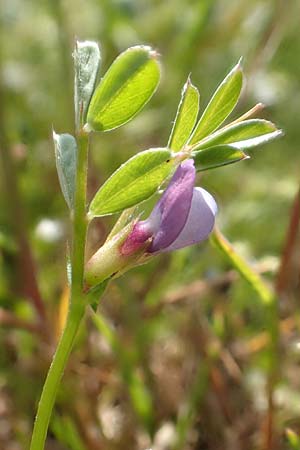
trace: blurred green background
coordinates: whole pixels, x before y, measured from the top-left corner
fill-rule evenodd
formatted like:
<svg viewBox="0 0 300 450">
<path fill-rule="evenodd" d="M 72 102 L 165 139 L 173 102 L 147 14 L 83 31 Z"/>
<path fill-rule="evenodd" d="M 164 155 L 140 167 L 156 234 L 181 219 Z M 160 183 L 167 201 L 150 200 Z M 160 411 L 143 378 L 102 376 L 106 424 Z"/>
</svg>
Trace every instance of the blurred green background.
<svg viewBox="0 0 300 450">
<path fill-rule="evenodd" d="M 202 110 L 218 84 L 242 55 L 247 82 L 234 115 L 238 116 L 259 101 L 267 105 L 262 115 L 284 130 L 285 137 L 251 153 L 251 159 L 234 165 L 204 173 L 198 181 L 215 196 L 219 206 L 218 225 L 235 247 L 277 290 L 280 335 L 276 368 L 270 369 L 267 313 L 257 294 L 233 270 L 216 248 L 207 243 L 159 257 L 150 264 L 133 270 L 110 285 L 100 308 L 103 315 L 97 328 L 89 316 L 82 328 L 59 394 L 47 443 L 47 450 L 209 450 L 300 449 L 300 398 L 299 275 L 300 271 L 298 190 L 299 186 L 300 37 L 299 28 L 300 4 L 298 0 L 165 0 L 0 0 L 0 146 L 1 150 L 0 211 L 0 448 L 6 450 L 27 449 L 39 395 L 65 315 L 66 305 L 66 241 L 68 234 L 68 215 L 56 174 L 52 138 L 52 127 L 58 132 L 74 132 L 72 51 L 75 38 L 97 40 L 102 48 L 102 74 L 119 53 L 131 45 L 148 44 L 160 52 L 163 76 L 158 90 L 152 100 L 132 122 L 111 133 L 92 135 L 89 195 L 122 163 L 139 150 L 166 145 L 184 82 L 189 74 L 200 91 Z M 90 230 L 88 254 L 92 253 L 103 241 L 114 221 L 114 217 L 97 222 Z"/>
</svg>

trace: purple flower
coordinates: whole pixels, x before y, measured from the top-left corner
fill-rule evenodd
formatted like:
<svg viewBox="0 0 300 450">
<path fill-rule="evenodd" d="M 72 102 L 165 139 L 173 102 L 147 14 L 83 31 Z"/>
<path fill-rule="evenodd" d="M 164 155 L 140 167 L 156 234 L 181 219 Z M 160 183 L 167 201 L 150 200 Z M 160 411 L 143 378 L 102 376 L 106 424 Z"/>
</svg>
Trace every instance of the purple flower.
<svg viewBox="0 0 300 450">
<path fill-rule="evenodd" d="M 110 278 L 119 276 L 130 268 L 147 260 L 149 256 L 182 248 L 200 242 L 208 237 L 214 225 L 217 206 L 213 197 L 202 188 L 194 187 L 195 179 L 195 168 L 192 160 L 186 160 L 180 164 L 163 194 L 153 209 L 148 219 L 134 223 L 130 222 L 116 234 L 110 237 L 106 241 L 91 258 L 86 265 L 85 272 L 85 288 L 88 289 Z"/>
<path fill-rule="evenodd" d="M 194 187 L 196 171 L 192 160 L 185 160 L 177 169 L 168 186 L 147 220 L 137 222 L 121 247 L 121 253 L 124 255 L 131 255 L 139 249 L 148 241 L 147 253 L 153 253 L 170 251 L 182 248 L 200 242 L 208 237 L 213 228 L 217 211 L 217 206 L 215 200 L 208 192 L 203 189 L 198 187 Z"/>
</svg>

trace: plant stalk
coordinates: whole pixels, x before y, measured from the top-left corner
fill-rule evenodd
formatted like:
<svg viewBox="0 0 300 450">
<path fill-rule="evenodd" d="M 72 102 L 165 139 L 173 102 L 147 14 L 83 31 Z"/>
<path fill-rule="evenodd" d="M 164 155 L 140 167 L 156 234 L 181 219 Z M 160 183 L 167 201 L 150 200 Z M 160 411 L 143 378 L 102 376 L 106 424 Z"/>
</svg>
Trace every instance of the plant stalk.
<svg viewBox="0 0 300 450">
<path fill-rule="evenodd" d="M 78 155 L 76 177 L 76 188 L 74 213 L 73 217 L 72 266 L 71 294 L 69 311 L 65 327 L 60 340 L 47 376 L 43 389 L 39 404 L 33 431 L 30 450 L 43 450 L 47 436 L 47 432 L 59 385 L 72 349 L 76 335 L 85 311 L 85 303 L 83 297 L 83 284 L 85 253 L 85 247 L 87 228 L 86 205 L 87 167 L 89 138 L 87 134 L 82 131 L 77 132 Z"/>
</svg>

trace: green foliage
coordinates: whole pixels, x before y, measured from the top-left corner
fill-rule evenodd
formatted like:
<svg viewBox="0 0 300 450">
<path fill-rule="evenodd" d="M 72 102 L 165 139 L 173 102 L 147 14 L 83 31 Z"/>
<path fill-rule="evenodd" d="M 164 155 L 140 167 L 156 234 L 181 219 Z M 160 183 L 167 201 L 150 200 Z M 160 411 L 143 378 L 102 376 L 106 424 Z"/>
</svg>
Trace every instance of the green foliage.
<svg viewBox="0 0 300 450">
<path fill-rule="evenodd" d="M 176 116 L 168 143 L 168 147 L 174 151 L 180 151 L 188 141 L 197 119 L 199 108 L 199 94 L 198 90 L 191 82 L 189 77 L 182 90 L 181 96 L 181 100 L 179 104 Z"/>
<path fill-rule="evenodd" d="M 197 144 L 192 149 L 197 150 L 222 144 L 230 144 L 240 149 L 249 149 L 268 142 L 281 136 L 282 134 L 281 130 L 278 130 L 274 124 L 268 121 L 259 119 L 253 119 L 244 121 L 231 125 L 226 126 Z"/>
<path fill-rule="evenodd" d="M 135 205 L 145 200 L 153 195 L 171 172 L 175 165 L 170 160 L 171 154 L 168 149 L 160 148 L 143 151 L 139 153 L 130 159 L 119 168 L 106 182 L 97 192 L 90 205 L 89 213 L 91 217 L 108 215 L 118 212 Z"/>
<path fill-rule="evenodd" d="M 202 171 L 226 165 L 230 164 L 249 158 L 244 152 L 240 150 L 233 146 L 227 145 L 217 145 L 198 151 L 192 152 L 191 156 L 193 157 L 197 171 Z"/>
<path fill-rule="evenodd" d="M 197 88 L 191 84 L 189 78 L 183 89 L 181 98 L 169 140 L 168 147 L 174 151 L 187 151 L 194 160 L 198 171 L 202 171 L 223 166 L 249 158 L 243 151 L 266 143 L 280 137 L 283 131 L 277 129 L 273 123 L 260 119 L 252 119 L 246 120 L 257 107 L 217 131 L 215 131 L 223 122 L 235 106 L 241 91 L 243 74 L 239 63 L 227 76 L 216 91 L 194 129 L 199 109 L 199 93 Z"/>
<path fill-rule="evenodd" d="M 75 121 L 78 127 L 84 124 L 85 119 L 90 100 L 93 93 L 98 72 L 101 61 L 101 56 L 99 48 L 95 42 L 89 41 L 76 41 L 75 46 L 74 55 L 73 53 L 74 61 L 75 76 L 74 91 L 75 113 Z"/>
<path fill-rule="evenodd" d="M 233 110 L 239 98 L 241 92 L 243 80 L 243 73 L 239 62 L 226 77 L 217 89 L 206 108 L 199 120 L 189 142 L 191 144 L 197 143 L 218 128 Z"/>
<path fill-rule="evenodd" d="M 53 132 L 53 137 L 55 149 L 56 164 L 60 185 L 65 199 L 71 211 L 74 206 L 74 202 L 76 182 L 76 174 L 77 152 L 77 144 L 75 139 L 72 135 L 68 134 L 62 134 L 60 135 Z"/>
<path fill-rule="evenodd" d="M 247 85 L 232 117 L 239 117 L 259 101 L 267 104 L 263 115 L 283 127 L 285 138 L 273 141 L 249 161 L 201 173 L 197 181 L 217 198 L 219 209 L 217 221 L 235 249 L 271 285 L 275 284 L 289 222 L 290 210 L 299 186 L 300 153 L 299 96 L 300 64 L 299 5 L 298 0 L 291 0 L 286 8 L 277 1 L 259 2 L 218 0 L 157 2 L 153 0 L 127 1 L 76 0 L 72 2 L 31 0 L 27 2 L 5 0 L 1 3 L 0 110 L 0 148 L 12 154 L 13 172 L 1 169 L 0 206 L 1 237 L 0 272 L 1 405 L 5 426 L 0 438 L 0 448 L 29 448 L 29 435 L 50 356 L 49 351 L 61 330 L 58 323 L 66 281 L 63 237 L 68 230 L 66 211 L 57 182 L 50 128 L 53 123 L 56 133 L 73 132 L 73 65 L 71 54 L 75 35 L 101 42 L 103 66 L 107 67 L 121 51 L 137 43 L 151 43 L 162 55 L 163 77 L 156 95 L 134 122 L 111 133 L 94 134 L 91 140 L 89 194 L 95 190 L 100 179 L 105 180 L 138 149 L 164 145 L 168 138 L 180 88 L 190 72 L 204 105 L 230 66 L 243 54 Z M 286 284 L 280 294 L 280 380 L 274 387 L 273 409 L 269 411 L 265 360 L 271 348 L 265 343 L 272 324 L 266 318 L 265 307 L 249 283 L 235 274 L 229 259 L 205 243 L 156 259 L 113 281 L 101 302 L 101 312 L 119 339 L 120 353 L 147 387 L 154 406 L 150 414 L 156 436 L 148 438 L 130 398 L 128 386 L 120 371 L 119 357 L 112 353 L 103 332 L 97 334 L 88 320 L 81 329 L 70 364 L 65 372 L 55 415 L 72 417 L 78 434 L 87 449 L 96 446 L 118 450 L 156 447 L 166 424 L 177 431 L 183 443 L 180 448 L 231 449 L 235 442 L 254 450 L 271 441 L 270 432 L 281 450 L 297 450 L 291 443 L 299 441 L 299 350 L 298 341 L 299 257 L 296 243 L 287 267 Z M 104 241 L 117 215 L 90 223 L 88 255 Z M 208 382 L 199 401 L 193 395 L 198 367 L 207 371 Z M 36 310 L 32 280 L 38 279 L 40 295 L 48 313 L 46 321 L 41 320 Z M 99 411 L 103 407 L 106 393 L 111 399 L 109 435 L 105 433 Z M 72 448 L 65 442 L 63 433 L 49 435 L 47 449 Z M 31 270 L 25 246 L 20 245 L 26 234 L 38 271 Z M 207 355 L 213 350 L 217 356 L 209 367 Z M 26 304 L 29 315 L 20 314 L 20 304 Z M 149 211 L 153 204 L 151 199 L 140 207 Z M 289 440 L 285 434 L 288 427 L 297 440 Z M 260 109 L 243 120 L 262 116 Z M 12 188 L 17 178 L 19 202 Z M 46 329 L 50 329 L 51 343 L 45 340 Z M 139 355 L 133 360 L 129 358 L 132 352 Z M 193 397 L 196 401 L 192 408 L 188 407 Z M 45 230 L 45 221 L 53 225 Z"/>
<path fill-rule="evenodd" d="M 108 131 L 124 124 L 133 118 L 151 98 L 158 85 L 160 74 L 159 65 L 157 61 L 157 55 L 150 47 L 144 46 L 137 46 L 128 49 L 120 55 L 113 63 L 101 80 L 94 93 L 88 110 L 87 121 L 89 128 L 94 131 Z"/>
</svg>

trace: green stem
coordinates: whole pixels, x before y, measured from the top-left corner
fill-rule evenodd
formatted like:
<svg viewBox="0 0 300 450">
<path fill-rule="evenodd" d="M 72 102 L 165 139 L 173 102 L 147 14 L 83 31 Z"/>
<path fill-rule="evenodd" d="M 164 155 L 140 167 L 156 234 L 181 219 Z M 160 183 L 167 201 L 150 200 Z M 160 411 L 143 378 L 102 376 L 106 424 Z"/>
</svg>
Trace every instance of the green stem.
<svg viewBox="0 0 300 450">
<path fill-rule="evenodd" d="M 49 423 L 57 392 L 66 364 L 68 360 L 79 325 L 83 316 L 84 308 L 71 308 L 68 316 L 67 323 L 56 351 L 46 379 L 40 400 L 34 427 L 30 449 L 31 450 L 42 450 L 44 447 Z"/>
<path fill-rule="evenodd" d="M 88 135 L 83 132 L 77 132 L 78 154 L 76 177 L 76 186 L 75 203 L 73 223 L 72 264 L 72 275 L 70 307 L 66 324 L 51 365 L 44 386 L 38 408 L 31 443 L 30 450 L 43 450 L 47 434 L 48 427 L 58 388 L 66 366 L 77 332 L 85 311 L 85 302 L 83 298 L 83 283 L 84 269 L 85 247 L 87 229 L 86 206 L 87 165 L 88 147 Z"/>
<path fill-rule="evenodd" d="M 78 133 L 77 137 L 78 151 L 78 155 L 76 179 L 76 186 L 75 203 L 73 223 L 72 263 L 72 274 L 71 297 L 72 301 L 76 300 L 77 296 L 81 296 L 83 286 L 84 268 L 85 248 L 87 228 L 88 222 L 86 212 L 86 197 L 87 175 L 88 153 L 89 139 L 89 135 L 82 131 Z"/>
</svg>

